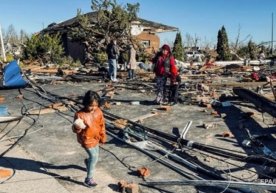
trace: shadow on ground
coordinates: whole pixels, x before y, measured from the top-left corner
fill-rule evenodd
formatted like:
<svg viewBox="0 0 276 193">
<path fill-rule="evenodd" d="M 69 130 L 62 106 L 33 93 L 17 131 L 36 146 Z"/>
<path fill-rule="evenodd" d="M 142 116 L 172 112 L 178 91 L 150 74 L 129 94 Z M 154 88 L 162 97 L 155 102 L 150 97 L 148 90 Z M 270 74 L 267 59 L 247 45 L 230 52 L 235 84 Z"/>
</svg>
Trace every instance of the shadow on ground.
<svg viewBox="0 0 276 193">
<path fill-rule="evenodd" d="M 73 179 L 69 176 L 62 176 L 56 173 L 49 171 L 50 169 L 59 170 L 64 170 L 71 169 L 80 170 L 86 172 L 86 168 L 76 165 L 71 165 L 73 164 L 67 165 L 57 165 L 51 164 L 44 162 L 36 161 L 28 159 L 9 157 L 1 157 L 0 160 L 0 165 L 3 167 L 10 169 L 14 171 L 14 175 L 16 171 L 21 170 L 29 171 L 31 172 L 35 172 L 48 175 L 55 178 L 68 182 L 74 183 L 79 185 L 83 185 L 83 182 L 78 181 Z"/>
</svg>

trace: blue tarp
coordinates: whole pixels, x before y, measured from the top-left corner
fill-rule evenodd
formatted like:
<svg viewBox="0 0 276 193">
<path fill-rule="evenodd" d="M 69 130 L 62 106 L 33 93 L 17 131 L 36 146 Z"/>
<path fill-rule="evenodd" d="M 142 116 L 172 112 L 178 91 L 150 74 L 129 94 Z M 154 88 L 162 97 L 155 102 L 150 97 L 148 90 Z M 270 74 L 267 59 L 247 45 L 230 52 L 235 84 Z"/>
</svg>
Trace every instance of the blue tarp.
<svg viewBox="0 0 276 193">
<path fill-rule="evenodd" d="M 7 106 L 3 105 L 0 105 L 0 116 L 6 116 L 10 114 L 8 114 L 8 110 Z"/>
<path fill-rule="evenodd" d="M 5 66 L 3 70 L 3 87 L 6 88 L 23 88 L 27 86 L 27 82 L 23 79 L 21 72 L 21 70 L 19 66 L 16 61 L 12 61 Z"/>
</svg>

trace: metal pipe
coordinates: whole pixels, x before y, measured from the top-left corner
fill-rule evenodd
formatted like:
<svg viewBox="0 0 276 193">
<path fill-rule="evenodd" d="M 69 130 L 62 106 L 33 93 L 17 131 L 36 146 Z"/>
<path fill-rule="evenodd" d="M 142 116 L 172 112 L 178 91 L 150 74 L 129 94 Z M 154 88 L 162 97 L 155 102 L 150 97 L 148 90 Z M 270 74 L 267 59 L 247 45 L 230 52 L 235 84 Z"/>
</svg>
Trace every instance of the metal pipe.
<svg viewBox="0 0 276 193">
<path fill-rule="evenodd" d="M 188 173 L 182 169 L 171 163 L 166 160 L 162 159 L 161 159 L 157 156 L 150 152 L 139 147 L 133 143 L 126 141 L 122 139 L 112 132 L 107 130 L 107 134 L 135 148 L 142 152 L 151 157 L 162 164 L 172 169 L 178 173 L 190 179 L 196 179 L 204 181 L 204 179 L 198 176 L 196 176 L 192 174 Z M 242 190 L 241 191 L 228 188 L 228 189 L 224 191 L 226 191 L 232 193 L 239 193 L 243 192 L 250 193 L 247 191 L 242 189 Z M 220 185 L 217 186 L 217 188 L 226 189 Z M 192 175 L 194 176 L 191 176 Z"/>
<path fill-rule="evenodd" d="M 210 180 L 163 180 L 161 181 L 149 181 L 145 183 L 148 185 L 183 185 L 202 186 L 215 186 L 215 187 L 219 186 L 223 186 L 231 188 L 237 188 L 248 189 L 247 192 L 251 192 L 255 190 L 251 190 L 254 189 L 263 190 L 263 189 L 267 190 L 274 191 L 276 190 L 276 184 L 272 184 L 275 183 L 275 180 L 271 180 L 270 184 L 268 183 L 264 183 L 244 182 L 230 181 Z M 269 180 L 265 180 L 268 182 L 269 182 Z"/>
<path fill-rule="evenodd" d="M 256 107 L 269 114 L 273 117 L 275 118 L 276 116 L 276 103 L 254 92 L 250 90 L 244 88 L 238 87 L 234 87 L 233 90 L 234 93 L 240 97 L 247 100 L 255 105 Z"/>
<path fill-rule="evenodd" d="M 114 120 L 117 119 L 124 119 L 128 121 L 128 123 L 130 123 L 135 126 L 137 126 L 146 130 L 147 131 L 165 138 L 166 139 L 170 140 L 175 142 L 177 139 L 178 138 L 174 136 L 167 133 L 152 129 L 148 127 L 144 126 L 140 124 L 127 119 L 121 117 L 110 113 L 104 110 L 103 109 L 104 116 L 107 117 L 108 117 Z"/>
<path fill-rule="evenodd" d="M 189 179 L 196 179 L 195 176 L 191 176 L 191 174 L 189 174 L 185 171 L 173 164 L 168 162 L 167 160 L 161 159 L 157 156 L 150 152 L 139 147 L 133 143 L 126 141 L 122 139 L 112 132 L 108 130 L 106 130 L 107 134 L 122 142 L 123 142 L 135 148 L 144 153 L 150 157 L 157 160 L 157 161 L 175 171 L 180 174 Z M 202 179 L 198 177 L 197 179 Z"/>
<path fill-rule="evenodd" d="M 227 180 L 222 176 L 212 171 L 206 169 L 202 167 L 195 163 L 190 162 L 176 154 L 172 153 L 158 145 L 153 143 L 151 143 L 151 145 L 154 149 L 170 158 L 171 159 L 193 170 L 204 174 L 210 176 L 214 177 L 216 179 L 223 180 Z M 134 145 L 136 149 L 138 147 L 139 150 L 143 150 L 144 153 L 145 150 L 137 146 L 133 143 L 125 142 L 130 145 Z M 187 124 L 185 128 L 187 129 L 190 124 L 191 126 L 191 122 L 188 124 Z M 136 136 L 135 134 L 131 134 L 133 135 L 139 139 L 140 137 L 141 136 Z M 109 123 L 106 123 L 112 127 L 114 127 L 114 125 L 113 125 Z M 200 179 L 204 179 L 202 178 L 197 176 L 196 178 Z M 117 138 L 123 141 L 125 140 L 118 138 Z M 241 190 L 241 191 L 246 192 L 245 190 Z M 219 186 L 219 188 L 224 188 Z M 180 168 L 177 169 L 179 170 Z M 178 172 L 180 171 L 176 171 Z"/>
<path fill-rule="evenodd" d="M 244 160 L 248 157 L 247 156 L 234 153 L 230 152 L 232 150 L 229 150 L 229 152 L 222 150 L 219 149 L 221 148 L 206 145 L 191 141 L 184 139 L 178 140 L 178 137 L 165 133 L 161 131 L 155 130 L 139 124 L 135 122 L 125 119 L 126 120 L 130 123 L 134 125 L 144 129 L 149 132 L 148 135 L 153 135 L 151 134 L 158 136 L 159 140 L 161 140 L 163 141 L 161 142 L 169 143 L 168 140 L 172 143 L 179 141 L 181 145 L 187 146 L 199 149 L 200 150 L 207 150 L 217 154 L 218 155 L 225 155 L 233 157 L 240 160 Z M 105 117 L 113 119 L 121 119 L 123 118 L 105 111 L 104 112 Z M 162 139 L 162 136 L 165 139 L 167 140 L 163 140 Z"/>
<path fill-rule="evenodd" d="M 203 179 L 199 177 L 194 175 L 195 174 L 188 173 L 175 165 L 174 165 L 166 160 L 162 159 L 161 159 L 155 155 L 139 147 L 138 146 L 128 142 L 118 137 L 114 133 L 110 131 L 106 131 L 107 133 L 108 134 L 115 138 L 128 144 L 133 147 L 134 147 L 142 152 L 155 159 L 159 162 L 167 166 L 177 172 L 188 178 L 193 179 Z M 151 132 L 156 132 L 155 130 L 141 126 L 138 124 L 129 120 L 130 124 L 132 122 L 133 125 L 137 125 L 148 130 L 153 131 Z M 228 192 L 237 193 L 241 192 L 237 190 L 227 189 Z M 50 93 L 51 95 L 56 97 L 55 95 Z M 110 113 L 108 113 L 110 117 L 112 117 Z M 58 97 L 61 98 L 68 98 L 66 97 Z M 224 190 L 224 187 L 220 187 L 218 188 L 223 188 Z M 242 190 L 240 191 L 247 192 L 243 190 Z M 169 135 L 164 135 L 167 136 L 171 136 Z M 108 127 L 108 122 L 107 125 Z M 170 137 L 173 138 L 175 137 Z M 114 114 L 113 116 L 115 116 Z"/>
<path fill-rule="evenodd" d="M 173 160 L 185 165 L 185 166 L 195 170 L 196 171 L 204 173 L 206 175 L 211 176 L 216 178 L 217 179 L 224 180 L 226 179 L 222 176 L 216 173 L 206 169 L 202 167 L 197 164 L 190 162 L 177 155 L 173 153 L 169 153 L 168 151 L 163 148 L 159 146 L 155 145 L 158 151 L 159 151 L 165 154 L 170 158 Z"/>
</svg>

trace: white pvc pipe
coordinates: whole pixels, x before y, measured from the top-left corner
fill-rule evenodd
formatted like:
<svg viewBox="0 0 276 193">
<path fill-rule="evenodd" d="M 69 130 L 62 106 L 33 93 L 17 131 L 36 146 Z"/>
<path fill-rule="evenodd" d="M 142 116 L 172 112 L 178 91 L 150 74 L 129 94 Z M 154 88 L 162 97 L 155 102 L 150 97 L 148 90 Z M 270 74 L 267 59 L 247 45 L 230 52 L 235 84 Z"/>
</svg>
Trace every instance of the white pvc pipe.
<svg viewBox="0 0 276 193">
<path fill-rule="evenodd" d="M 2 29 L 0 24 L 0 40 L 2 55 L 5 63 L 6 61 L 6 56 L 5 51 L 3 38 L 2 33 Z"/>
<path fill-rule="evenodd" d="M 186 137 L 186 135 L 188 131 L 192 124 L 192 121 L 189 121 L 184 128 L 182 132 L 180 137 L 183 139 L 187 138 Z"/>
</svg>

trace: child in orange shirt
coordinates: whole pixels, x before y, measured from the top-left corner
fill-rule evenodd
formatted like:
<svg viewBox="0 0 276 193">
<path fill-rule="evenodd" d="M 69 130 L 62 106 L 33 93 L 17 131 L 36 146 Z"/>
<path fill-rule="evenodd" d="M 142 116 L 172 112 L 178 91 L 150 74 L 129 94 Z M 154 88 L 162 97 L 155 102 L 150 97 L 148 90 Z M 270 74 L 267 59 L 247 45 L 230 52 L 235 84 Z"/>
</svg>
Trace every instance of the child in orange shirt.
<svg viewBox="0 0 276 193">
<path fill-rule="evenodd" d="M 106 143 L 106 138 L 105 125 L 103 113 L 99 107 L 100 103 L 100 97 L 95 91 L 89 91 L 84 94 L 83 102 L 84 108 L 77 112 L 76 112 L 73 125 L 73 130 L 77 135 L 78 142 L 79 142 L 88 154 L 88 159 L 85 160 L 87 167 L 87 176 L 85 179 L 84 184 L 89 187 L 92 187 L 97 185 L 93 178 L 94 171 L 99 155 L 99 143 Z"/>
</svg>

